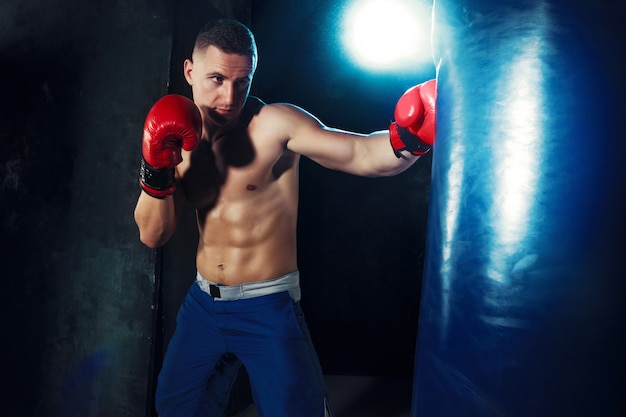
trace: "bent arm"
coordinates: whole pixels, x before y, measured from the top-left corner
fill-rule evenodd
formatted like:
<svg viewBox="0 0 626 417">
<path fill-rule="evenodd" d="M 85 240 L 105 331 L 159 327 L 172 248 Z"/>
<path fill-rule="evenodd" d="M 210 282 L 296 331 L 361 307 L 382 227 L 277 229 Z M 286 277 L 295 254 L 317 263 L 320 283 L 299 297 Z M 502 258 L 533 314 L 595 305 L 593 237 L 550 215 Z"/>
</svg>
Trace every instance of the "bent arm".
<svg viewBox="0 0 626 417">
<path fill-rule="evenodd" d="M 178 186 L 176 192 L 172 195 L 167 196 L 163 198 L 154 198 L 142 190 L 137 202 L 134 212 L 134 217 L 140 233 L 140 241 L 150 248 L 156 248 L 164 245 L 173 235 L 176 229 L 177 224 L 180 211 L 184 200 L 182 192 Z"/>
<path fill-rule="evenodd" d="M 397 157 L 390 143 L 389 131 L 385 130 L 368 134 L 363 134 L 327 127 L 316 118 L 304 110 L 292 105 L 282 104 L 274 105 L 282 124 L 286 124 L 287 148 L 311 159 L 327 168 L 361 176 L 375 177 L 396 175 L 410 167 L 419 157 L 406 152 L 401 152 L 401 157 Z"/>
</svg>

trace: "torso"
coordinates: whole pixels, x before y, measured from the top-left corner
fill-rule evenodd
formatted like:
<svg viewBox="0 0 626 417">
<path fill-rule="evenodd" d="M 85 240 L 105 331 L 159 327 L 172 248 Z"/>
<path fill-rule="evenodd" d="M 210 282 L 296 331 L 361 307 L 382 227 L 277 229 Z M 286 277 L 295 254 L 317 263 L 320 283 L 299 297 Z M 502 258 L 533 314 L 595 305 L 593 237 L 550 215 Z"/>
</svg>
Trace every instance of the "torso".
<svg viewBox="0 0 626 417">
<path fill-rule="evenodd" d="M 274 129 L 270 106 L 264 106 L 250 118 L 249 124 L 246 117 L 240 127 L 222 135 L 206 138 L 191 152 L 183 152 L 183 161 L 177 169 L 188 202 L 196 209 L 199 232 L 199 241 L 196 261 L 198 270 L 209 281 L 230 285 L 272 279 L 297 269 L 296 236 L 298 193 L 298 156 L 285 148 L 286 138 Z"/>
</svg>

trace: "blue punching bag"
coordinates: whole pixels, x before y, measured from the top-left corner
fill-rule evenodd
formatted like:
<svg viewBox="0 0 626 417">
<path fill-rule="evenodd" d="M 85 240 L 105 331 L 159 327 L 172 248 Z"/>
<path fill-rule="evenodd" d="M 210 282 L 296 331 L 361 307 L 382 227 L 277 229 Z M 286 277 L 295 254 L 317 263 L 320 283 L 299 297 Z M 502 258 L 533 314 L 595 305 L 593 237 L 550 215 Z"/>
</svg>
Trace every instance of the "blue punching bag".
<svg viewBox="0 0 626 417">
<path fill-rule="evenodd" d="M 499 0 L 435 0 L 433 17 L 433 46 L 438 82 L 437 142 L 434 150 L 426 257 L 416 353 L 412 413 L 413 417 L 506 416 L 622 416 L 624 412 L 625 290 L 626 273 L 624 185 L 624 134 L 626 119 L 621 58 L 624 38 L 616 34 L 626 23 L 605 5 L 599 11 L 594 4 L 603 2 Z"/>
</svg>

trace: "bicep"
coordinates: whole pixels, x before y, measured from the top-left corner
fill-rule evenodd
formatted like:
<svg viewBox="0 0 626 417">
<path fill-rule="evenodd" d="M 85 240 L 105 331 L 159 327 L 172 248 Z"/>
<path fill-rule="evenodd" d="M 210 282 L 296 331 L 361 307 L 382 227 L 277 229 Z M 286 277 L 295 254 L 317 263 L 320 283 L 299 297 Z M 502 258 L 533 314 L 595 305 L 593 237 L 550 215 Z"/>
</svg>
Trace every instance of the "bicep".
<svg viewBox="0 0 626 417">
<path fill-rule="evenodd" d="M 294 107 L 287 116 L 288 121 L 286 134 L 287 140 L 286 146 L 289 150 L 309 158 L 327 168 L 350 172 L 356 170 L 355 163 L 360 160 L 359 155 L 362 149 L 361 142 L 365 139 L 365 135 L 328 127 L 316 118 L 303 110 Z"/>
<path fill-rule="evenodd" d="M 353 135 L 343 133 L 327 128 L 314 129 L 301 136 L 289 141 L 287 146 L 291 150 L 307 157 L 329 169 L 350 170 L 350 167 L 356 159 L 357 149 L 357 144 Z"/>
<path fill-rule="evenodd" d="M 289 150 L 309 158 L 327 168 L 362 176 L 385 176 L 397 174 L 414 162 L 416 158 L 409 159 L 396 157 L 390 144 L 388 131 L 381 131 L 368 134 L 355 133 L 328 127 L 312 115 L 294 106 L 282 105 L 276 108 L 277 116 L 274 120 L 282 137 L 286 138 L 286 146 Z"/>
<path fill-rule="evenodd" d="M 373 177 L 389 175 L 398 171 L 399 161 L 392 150 L 387 132 L 376 132 L 367 135 L 339 130 L 322 126 L 312 130 L 293 141 L 289 149 L 308 157 L 314 161 L 327 168 L 355 175 Z"/>
</svg>

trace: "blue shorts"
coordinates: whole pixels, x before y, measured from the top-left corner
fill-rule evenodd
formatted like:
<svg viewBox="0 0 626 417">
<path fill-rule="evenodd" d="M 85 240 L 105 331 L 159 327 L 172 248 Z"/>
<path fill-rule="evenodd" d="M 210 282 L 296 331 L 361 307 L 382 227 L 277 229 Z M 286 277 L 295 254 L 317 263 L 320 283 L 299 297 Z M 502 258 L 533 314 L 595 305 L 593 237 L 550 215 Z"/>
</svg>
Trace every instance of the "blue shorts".
<svg viewBox="0 0 626 417">
<path fill-rule="evenodd" d="M 156 396 L 157 410 L 161 417 L 222 417 L 206 405 L 208 395 L 223 399 L 223 393 L 210 391 L 209 378 L 214 372 L 219 372 L 216 366 L 223 355 L 229 353 L 235 355 L 245 366 L 249 376 L 255 405 L 260 417 L 323 417 L 328 403 L 321 368 L 299 302 L 299 291 L 288 290 L 247 298 L 224 300 L 213 296 L 196 281 L 191 287 L 179 310 L 176 330 L 170 342 L 159 377 Z"/>
</svg>

